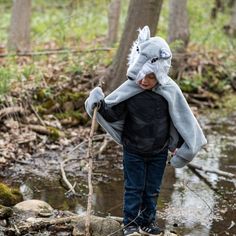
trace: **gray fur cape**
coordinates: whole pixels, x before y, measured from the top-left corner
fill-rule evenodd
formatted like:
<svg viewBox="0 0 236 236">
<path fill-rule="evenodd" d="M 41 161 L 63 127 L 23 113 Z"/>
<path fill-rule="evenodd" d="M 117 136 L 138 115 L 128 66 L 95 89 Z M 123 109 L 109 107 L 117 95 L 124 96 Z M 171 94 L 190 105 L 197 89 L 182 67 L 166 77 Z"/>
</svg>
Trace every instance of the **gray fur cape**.
<svg viewBox="0 0 236 236">
<path fill-rule="evenodd" d="M 169 150 L 173 151 L 176 149 L 180 134 L 184 141 L 182 145 L 176 152 L 174 156 L 171 161 L 171 164 L 175 167 L 180 168 L 184 166 L 192 160 L 201 148 L 201 147 L 207 143 L 206 139 L 198 123 L 177 84 L 170 78 L 168 78 L 168 82 L 165 83 L 165 85 L 160 85 L 154 88 L 153 91 L 162 96 L 167 100 L 169 108 L 169 113 L 172 121 L 170 131 Z M 109 95 L 105 97 L 105 101 L 108 105 L 113 106 L 143 91 L 136 83 L 130 80 L 128 80 L 119 87 Z M 103 119 L 103 118 L 98 112 L 97 117 L 97 121 L 111 136 L 118 144 L 122 144 L 121 138 L 123 129 L 124 120 L 122 120 L 110 123 Z M 92 108 L 94 103 L 88 98 L 85 103 L 85 107 L 88 114 L 92 116 L 93 109 Z"/>
</svg>

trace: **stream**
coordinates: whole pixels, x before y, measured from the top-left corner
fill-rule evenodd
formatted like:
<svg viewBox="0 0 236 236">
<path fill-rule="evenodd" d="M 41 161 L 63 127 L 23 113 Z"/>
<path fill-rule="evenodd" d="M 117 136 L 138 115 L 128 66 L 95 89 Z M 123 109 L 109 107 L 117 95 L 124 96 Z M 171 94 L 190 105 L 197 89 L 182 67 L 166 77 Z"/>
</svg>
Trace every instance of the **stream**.
<svg viewBox="0 0 236 236">
<path fill-rule="evenodd" d="M 174 231 L 180 235 L 191 236 L 226 235 L 236 235 L 236 179 L 230 180 L 216 174 L 199 172 L 201 176 L 197 173 L 193 173 L 188 167 L 174 170 L 171 166 L 167 166 L 162 187 L 160 196 L 158 202 L 158 222 L 161 226 Z M 86 210 L 87 200 L 87 168 L 85 160 L 80 158 L 82 150 L 73 154 L 77 159 L 66 165 L 65 170 L 71 183 L 77 182 L 76 189 L 81 197 L 73 198 L 69 194 L 65 194 L 66 190 L 63 185 L 60 175 L 60 166 L 61 156 L 57 151 L 53 152 L 35 155 L 28 160 L 26 159 L 24 164 L 16 163 L 2 173 L 1 174 L 1 180 L 12 185 L 19 187 L 25 199 L 38 199 L 46 201 L 54 208 L 62 210 L 68 210 L 80 214 L 84 214 Z M 210 169 L 218 169 L 236 174 L 236 111 L 226 116 L 218 114 L 211 118 L 211 110 L 198 117 L 201 124 L 207 137 L 208 144 L 192 162 Z M 105 216 L 109 215 L 122 217 L 123 187 L 122 160 L 121 149 L 112 142 L 108 147 L 105 154 L 98 156 L 94 161 L 94 184 L 93 206 L 94 214 L 100 216 Z"/>
</svg>

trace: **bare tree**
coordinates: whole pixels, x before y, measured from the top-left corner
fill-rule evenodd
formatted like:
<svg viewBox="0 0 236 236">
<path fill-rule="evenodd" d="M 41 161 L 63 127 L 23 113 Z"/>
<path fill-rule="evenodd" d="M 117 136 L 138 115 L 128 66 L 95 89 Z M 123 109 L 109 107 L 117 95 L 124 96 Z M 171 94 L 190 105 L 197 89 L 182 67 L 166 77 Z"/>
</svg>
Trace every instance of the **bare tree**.
<svg viewBox="0 0 236 236">
<path fill-rule="evenodd" d="M 169 3 L 169 7 L 170 11 L 169 16 L 168 37 L 169 44 L 170 43 L 179 40 L 181 45 L 179 45 L 178 50 L 179 51 L 184 51 L 184 50 L 188 44 L 189 40 L 189 28 L 188 21 L 187 4 L 187 0 L 177 0 L 179 1 L 174 0 L 170 0 Z"/>
<path fill-rule="evenodd" d="M 8 42 L 8 49 L 12 50 L 21 51 L 28 51 L 30 48 L 30 28 L 31 8 L 31 0 L 14 0 L 13 3 L 12 13 L 11 20 L 9 35 Z"/>
<path fill-rule="evenodd" d="M 158 22 L 163 0 L 130 0 L 125 26 L 122 35 L 119 47 L 113 61 L 112 65 L 109 69 L 108 73 L 106 76 L 105 81 L 106 83 L 105 88 L 107 91 L 111 91 L 121 84 L 126 79 L 127 61 L 127 57 L 133 41 L 137 38 L 137 32 L 138 28 L 142 28 L 143 26 L 148 25 L 150 29 L 152 35 L 154 35 L 156 31 Z"/>
<path fill-rule="evenodd" d="M 232 7 L 232 14 L 231 19 L 229 25 L 225 25 L 224 28 L 225 32 L 229 35 L 235 37 L 236 37 L 236 0 L 234 0 L 234 3 Z"/>
<path fill-rule="evenodd" d="M 108 29 L 107 42 L 108 46 L 112 46 L 113 44 L 117 42 L 117 38 L 119 22 L 120 15 L 121 1 L 122 0 L 111 0 L 108 11 Z"/>
<path fill-rule="evenodd" d="M 214 5 L 211 11 L 211 17 L 212 19 L 216 19 L 217 17 L 217 15 L 219 11 L 223 12 L 224 10 L 224 5 L 222 1 L 223 0 L 215 0 Z"/>
</svg>

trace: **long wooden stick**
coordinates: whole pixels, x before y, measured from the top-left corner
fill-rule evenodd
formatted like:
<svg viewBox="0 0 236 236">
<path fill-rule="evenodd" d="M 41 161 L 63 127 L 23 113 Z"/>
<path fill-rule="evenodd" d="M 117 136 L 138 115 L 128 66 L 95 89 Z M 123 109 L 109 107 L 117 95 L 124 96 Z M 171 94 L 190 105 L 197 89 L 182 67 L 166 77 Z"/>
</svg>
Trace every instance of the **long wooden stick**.
<svg viewBox="0 0 236 236">
<path fill-rule="evenodd" d="M 87 155 L 88 163 L 88 183 L 89 191 L 87 203 L 87 209 L 85 225 L 85 234 L 86 236 L 90 236 L 90 228 L 91 218 L 92 200 L 93 191 L 92 180 L 92 176 L 93 160 L 92 141 L 95 128 L 96 120 L 96 118 L 98 107 L 95 107 L 93 112 L 92 123 L 89 138 Z"/>
</svg>

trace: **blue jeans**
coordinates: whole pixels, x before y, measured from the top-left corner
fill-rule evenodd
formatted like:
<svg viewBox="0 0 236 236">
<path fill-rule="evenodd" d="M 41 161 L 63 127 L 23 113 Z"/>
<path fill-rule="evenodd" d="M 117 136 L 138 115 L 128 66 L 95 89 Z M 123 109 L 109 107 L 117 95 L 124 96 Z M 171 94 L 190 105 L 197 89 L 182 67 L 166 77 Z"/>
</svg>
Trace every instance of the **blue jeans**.
<svg viewBox="0 0 236 236">
<path fill-rule="evenodd" d="M 168 150 L 166 149 L 160 153 L 153 156 L 143 156 L 127 152 L 127 150 L 124 150 L 123 160 L 124 172 L 125 189 L 124 198 L 124 225 L 131 224 L 135 224 L 141 226 L 149 225 L 150 223 L 154 222 L 156 218 L 156 214 L 157 200 L 160 190 L 160 188 L 167 160 Z"/>
</svg>

